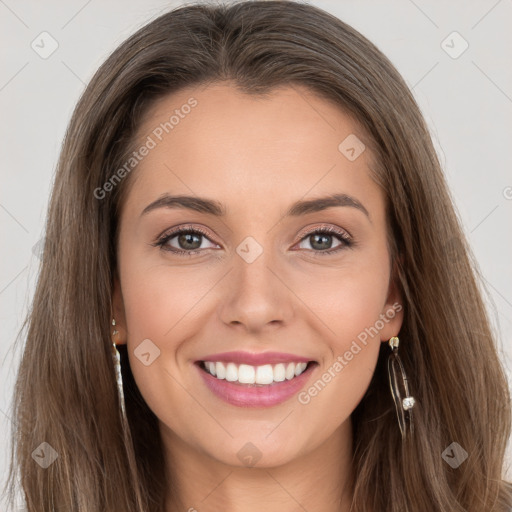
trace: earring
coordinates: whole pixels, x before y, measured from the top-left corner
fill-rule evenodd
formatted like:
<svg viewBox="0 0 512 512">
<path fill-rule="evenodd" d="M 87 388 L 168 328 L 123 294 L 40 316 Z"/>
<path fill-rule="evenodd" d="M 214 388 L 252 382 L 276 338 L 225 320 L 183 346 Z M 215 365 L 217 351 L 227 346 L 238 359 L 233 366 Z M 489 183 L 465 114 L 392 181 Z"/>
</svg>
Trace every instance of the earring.
<svg viewBox="0 0 512 512">
<path fill-rule="evenodd" d="M 114 317 L 112 320 L 112 324 L 114 327 L 114 329 L 112 335 L 114 336 L 119 333 L 118 332 L 115 327 L 116 323 Z"/>
<path fill-rule="evenodd" d="M 394 400 L 397 413 L 398 421 L 403 440 L 406 436 L 408 427 L 412 435 L 414 431 L 412 410 L 416 402 L 414 397 L 410 396 L 407 379 L 405 372 L 404 367 L 398 354 L 399 338 L 395 336 L 389 339 L 388 343 L 392 351 L 388 358 L 388 373 L 391 392 Z M 401 373 L 401 377 L 405 394 L 403 400 L 398 384 L 398 369 Z"/>
<path fill-rule="evenodd" d="M 121 411 L 124 419 L 126 416 L 124 398 L 123 384 L 121 370 L 121 364 L 119 351 L 117 349 L 115 342 L 113 342 L 112 347 L 112 356 L 113 356 L 115 372 L 117 384 L 120 403 Z M 112 319 L 112 324 L 114 327 L 113 336 L 117 335 L 119 331 L 115 328 L 116 324 L 115 319 Z"/>
</svg>

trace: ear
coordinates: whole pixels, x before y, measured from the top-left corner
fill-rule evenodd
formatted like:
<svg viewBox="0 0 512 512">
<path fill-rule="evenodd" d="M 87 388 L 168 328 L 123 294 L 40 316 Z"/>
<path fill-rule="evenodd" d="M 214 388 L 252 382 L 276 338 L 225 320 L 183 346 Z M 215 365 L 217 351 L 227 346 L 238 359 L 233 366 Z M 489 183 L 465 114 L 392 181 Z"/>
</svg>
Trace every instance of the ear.
<svg viewBox="0 0 512 512">
<path fill-rule="evenodd" d="M 116 325 L 111 325 L 111 332 L 118 331 L 118 333 L 112 336 L 112 341 L 118 344 L 126 344 L 127 333 L 126 326 L 126 320 L 121 287 L 117 273 L 115 274 L 112 295 L 112 312 Z"/>
<path fill-rule="evenodd" d="M 403 322 L 404 312 L 403 299 L 399 290 L 398 284 L 398 267 L 396 259 L 395 261 L 391 273 L 386 302 L 381 313 L 381 318 L 385 326 L 380 331 L 381 341 L 386 343 L 392 336 L 398 336 Z"/>
</svg>

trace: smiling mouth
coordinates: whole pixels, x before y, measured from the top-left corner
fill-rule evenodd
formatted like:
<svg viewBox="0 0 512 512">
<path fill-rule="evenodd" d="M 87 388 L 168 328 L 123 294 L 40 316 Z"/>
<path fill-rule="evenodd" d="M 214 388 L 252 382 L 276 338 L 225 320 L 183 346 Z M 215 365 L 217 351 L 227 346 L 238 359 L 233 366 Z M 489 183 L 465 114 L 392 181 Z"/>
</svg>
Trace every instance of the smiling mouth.
<svg viewBox="0 0 512 512">
<path fill-rule="evenodd" d="M 303 362 L 295 362 L 291 361 L 286 363 L 267 364 L 256 366 L 231 362 L 209 361 L 198 361 L 196 364 L 204 371 L 218 380 L 224 380 L 236 384 L 258 386 L 270 386 L 281 382 L 293 380 L 314 366 L 319 364 L 315 361 Z"/>
</svg>

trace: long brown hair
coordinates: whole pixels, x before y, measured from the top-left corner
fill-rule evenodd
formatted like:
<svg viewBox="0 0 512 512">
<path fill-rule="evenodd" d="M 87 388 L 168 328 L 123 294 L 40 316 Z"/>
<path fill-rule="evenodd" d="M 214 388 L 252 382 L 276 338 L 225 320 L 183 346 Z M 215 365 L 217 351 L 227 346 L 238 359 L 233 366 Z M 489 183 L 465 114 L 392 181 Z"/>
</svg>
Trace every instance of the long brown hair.
<svg viewBox="0 0 512 512">
<path fill-rule="evenodd" d="M 107 512 L 162 512 L 168 484 L 156 418 L 143 400 L 132 377 L 124 345 L 120 347 L 128 418 L 133 444 L 123 436 L 111 351 L 111 292 L 116 269 L 116 245 L 119 211 L 136 169 L 99 200 L 96 193 L 128 159 L 142 115 L 156 99 L 188 86 L 228 81 L 246 94 L 263 94 L 280 85 L 302 85 L 333 103 L 360 122 L 375 161 L 371 171 L 386 195 L 389 244 L 405 309 L 400 352 L 416 400 L 414 437 L 402 442 L 385 369 L 388 347 L 382 343 L 378 364 L 368 391 L 352 415 L 354 427 L 354 511 L 399 512 L 424 510 L 444 512 L 500 512 L 512 505 L 512 486 L 503 480 L 505 448 L 511 431 L 510 394 L 483 301 L 484 286 L 465 237 L 427 128 L 411 92 L 389 60 L 361 34 L 329 13 L 307 4 L 272 0 L 213 5 L 188 5 L 173 10 L 150 22 L 117 48 L 95 74 L 76 106 L 62 147 L 49 208 L 44 252 L 32 308 L 24 326 L 26 339 L 13 402 L 14 431 L 10 491 L 19 476 L 29 512 Z M 45 470 L 35 463 L 31 453 L 44 441 L 58 453 L 58 459 Z M 469 456 L 458 468 L 451 468 L 441 455 L 455 441 Z"/>
</svg>

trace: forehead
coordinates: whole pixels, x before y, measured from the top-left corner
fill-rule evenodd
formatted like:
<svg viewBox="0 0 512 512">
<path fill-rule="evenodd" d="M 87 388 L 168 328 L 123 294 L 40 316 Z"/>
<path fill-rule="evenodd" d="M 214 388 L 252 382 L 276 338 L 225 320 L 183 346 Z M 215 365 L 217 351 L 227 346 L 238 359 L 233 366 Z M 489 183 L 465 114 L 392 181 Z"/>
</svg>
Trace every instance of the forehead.
<svg viewBox="0 0 512 512">
<path fill-rule="evenodd" d="M 265 201 L 266 205 L 282 200 L 289 203 L 305 196 L 321 195 L 338 191 L 349 194 L 366 196 L 367 202 L 382 202 L 379 189 L 370 177 L 369 168 L 371 157 L 367 148 L 357 156 L 363 147 L 365 135 L 356 121 L 336 105 L 297 85 L 279 87 L 262 96 L 248 95 L 227 84 L 210 85 L 184 89 L 161 98 L 145 114 L 137 134 L 137 144 L 152 147 L 139 162 L 133 176 L 138 184 L 132 192 L 141 200 L 148 201 L 163 193 L 174 192 L 213 196 L 226 203 L 239 201 L 238 208 L 253 202 Z M 347 145 L 355 147 L 357 159 L 347 158 Z"/>
</svg>

